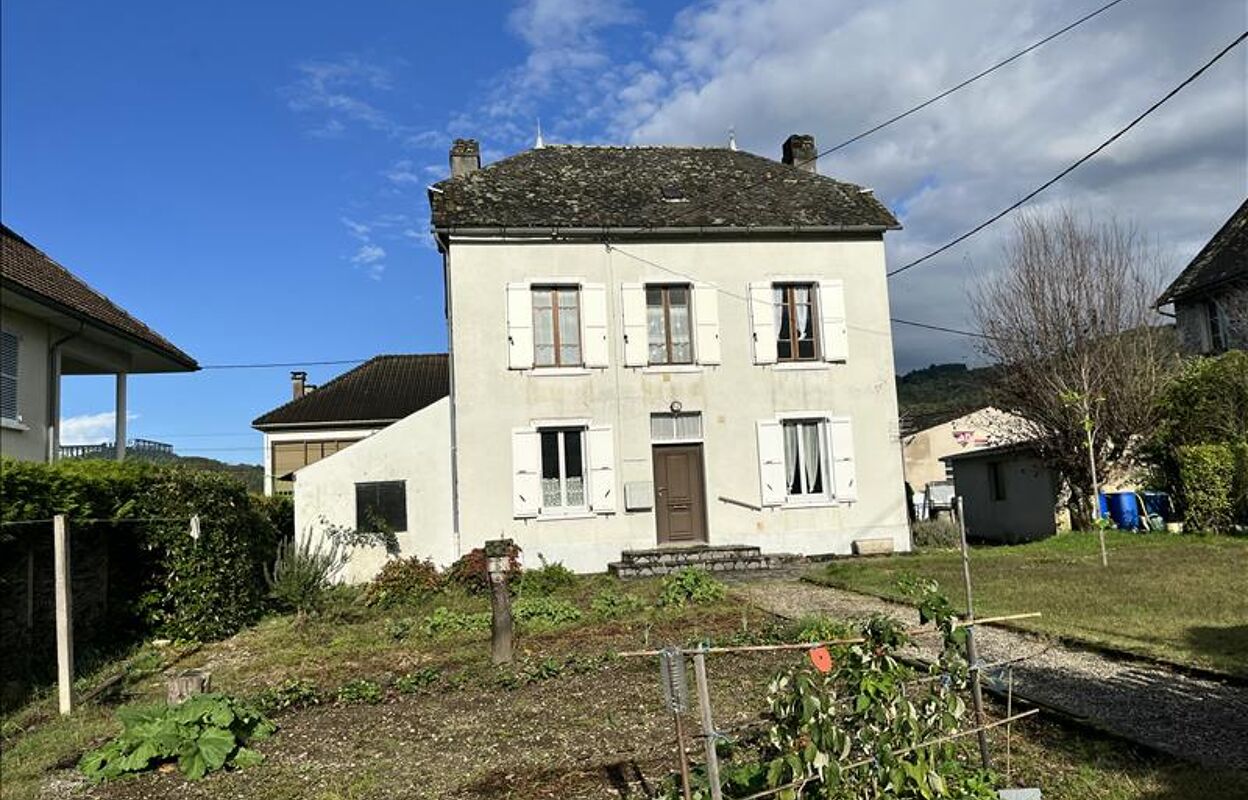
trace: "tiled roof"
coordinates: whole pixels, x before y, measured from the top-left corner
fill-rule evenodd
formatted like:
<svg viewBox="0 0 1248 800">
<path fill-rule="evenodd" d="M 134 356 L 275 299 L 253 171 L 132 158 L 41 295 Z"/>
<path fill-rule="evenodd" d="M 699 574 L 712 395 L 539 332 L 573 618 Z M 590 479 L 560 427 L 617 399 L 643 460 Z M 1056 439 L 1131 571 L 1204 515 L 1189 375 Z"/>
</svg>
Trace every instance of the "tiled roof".
<svg viewBox="0 0 1248 800">
<path fill-rule="evenodd" d="M 157 351 L 188 369 L 199 369 L 195 360 L 155 331 L 104 296 L 5 225 L 0 225 L 2 232 L 2 249 L 0 253 L 0 273 L 5 287 L 34 297 L 69 314 L 131 339 Z"/>
<path fill-rule="evenodd" d="M 723 148 L 570 146 L 558 145 L 529 150 L 494 163 L 463 176 L 442 181 L 429 190 L 435 228 L 623 228 L 836 227 L 885 229 L 899 226 L 897 220 L 873 195 L 859 187 L 750 153 Z"/>
<path fill-rule="evenodd" d="M 1156 305 L 1163 305 L 1190 295 L 1198 294 L 1235 280 L 1248 280 L 1248 198 L 1238 209 L 1159 298 Z"/>
<path fill-rule="evenodd" d="M 379 355 L 306 394 L 264 414 L 253 421 L 252 426 L 262 429 L 272 426 L 324 425 L 336 422 L 346 426 L 377 422 L 388 423 L 397 421 L 449 395 L 448 354 L 423 354 Z"/>
</svg>

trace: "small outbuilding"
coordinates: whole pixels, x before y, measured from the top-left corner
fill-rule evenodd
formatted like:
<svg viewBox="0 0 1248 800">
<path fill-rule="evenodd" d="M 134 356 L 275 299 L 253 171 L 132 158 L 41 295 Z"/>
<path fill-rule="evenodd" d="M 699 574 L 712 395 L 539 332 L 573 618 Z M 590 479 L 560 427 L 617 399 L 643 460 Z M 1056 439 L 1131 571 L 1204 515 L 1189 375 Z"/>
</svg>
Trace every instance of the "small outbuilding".
<svg viewBox="0 0 1248 800">
<path fill-rule="evenodd" d="M 945 456 L 943 460 L 952 467 L 955 493 L 962 498 L 968 534 L 971 538 L 993 542 L 1012 543 L 1036 540 L 1053 535 L 1056 531 L 1056 510 L 1059 481 L 1056 474 L 1044 461 L 1034 443 L 1021 442 Z"/>
</svg>

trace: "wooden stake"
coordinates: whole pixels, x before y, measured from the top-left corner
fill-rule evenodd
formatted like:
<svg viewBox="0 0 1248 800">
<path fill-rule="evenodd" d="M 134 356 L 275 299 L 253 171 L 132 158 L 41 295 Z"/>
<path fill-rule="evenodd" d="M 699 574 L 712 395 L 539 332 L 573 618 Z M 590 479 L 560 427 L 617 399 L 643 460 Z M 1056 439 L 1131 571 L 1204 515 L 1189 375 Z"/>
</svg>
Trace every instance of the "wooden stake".
<svg viewBox="0 0 1248 800">
<path fill-rule="evenodd" d="M 707 776 L 710 787 L 712 800 L 722 800 L 722 789 L 720 780 L 716 741 L 716 735 L 713 719 L 705 659 L 705 652 L 700 649 L 693 654 L 694 670 L 701 716 L 701 723 L 705 747 Z"/>
<path fill-rule="evenodd" d="M 1008 783 L 1011 776 L 1011 739 L 1012 725 L 1006 725 L 1006 778 Z M 1007 718 L 1012 717 L 1013 678 L 1013 666 L 1011 665 L 1008 671 L 1007 698 Z"/>
<path fill-rule="evenodd" d="M 69 540 L 65 515 L 55 515 L 53 519 L 55 601 L 55 613 L 58 669 L 58 689 L 59 711 L 63 716 L 72 712 L 73 654 L 73 624 Z"/>
<path fill-rule="evenodd" d="M 963 503 L 963 498 L 959 495 L 956 499 L 960 532 L 960 544 L 962 560 L 962 567 L 967 608 L 965 623 L 966 629 L 967 656 L 969 664 L 973 666 L 978 664 L 978 655 L 975 643 L 974 612 L 967 537 Z M 984 716 L 981 681 L 981 671 L 977 668 L 972 671 L 971 691 L 976 723 L 981 729 L 978 733 L 978 741 L 983 767 L 991 770 L 991 761 L 987 741 L 986 731 L 982 729 Z"/>
<path fill-rule="evenodd" d="M 512 540 L 489 540 L 484 544 L 492 593 L 492 660 L 495 665 L 511 663 L 513 659 L 513 624 L 509 590 L 507 582 L 507 570 Z"/>
<path fill-rule="evenodd" d="M 1104 528 L 1099 524 L 1101 520 L 1099 481 L 1096 468 L 1092 428 L 1089 423 L 1086 427 L 1089 462 L 1093 489 L 1091 502 L 1093 511 L 1092 522 L 1097 528 L 1098 532 L 1102 567 L 1108 567 Z"/>
<path fill-rule="evenodd" d="M 686 740 L 680 712 L 674 712 L 674 716 L 678 750 L 680 773 L 684 800 L 692 800 L 690 777 L 686 754 L 687 748 Z"/>
</svg>

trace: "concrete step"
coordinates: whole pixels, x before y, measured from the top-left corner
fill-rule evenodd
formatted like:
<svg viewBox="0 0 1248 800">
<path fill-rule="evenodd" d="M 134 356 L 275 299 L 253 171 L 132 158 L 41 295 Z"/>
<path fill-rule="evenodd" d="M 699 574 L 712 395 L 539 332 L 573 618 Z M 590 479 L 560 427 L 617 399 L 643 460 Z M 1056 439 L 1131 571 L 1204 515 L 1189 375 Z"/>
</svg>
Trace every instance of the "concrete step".
<svg viewBox="0 0 1248 800">
<path fill-rule="evenodd" d="M 608 565 L 608 572 L 616 577 L 625 578 L 649 577 L 666 575 L 686 567 L 694 567 L 717 573 L 730 573 L 753 572 L 784 568 L 799 560 L 799 556 L 788 554 L 762 554 L 758 548 L 731 547 L 727 548 L 704 548 L 689 554 L 687 558 L 676 557 L 681 551 L 666 551 L 663 559 L 631 559 L 626 551 L 621 560 Z"/>
<path fill-rule="evenodd" d="M 637 566 L 657 565 L 678 563 L 684 565 L 727 558 L 749 558 L 761 555 L 760 548 L 756 546 L 734 545 L 711 546 L 707 545 L 690 545 L 637 550 L 626 550 L 621 553 L 621 562 Z"/>
</svg>

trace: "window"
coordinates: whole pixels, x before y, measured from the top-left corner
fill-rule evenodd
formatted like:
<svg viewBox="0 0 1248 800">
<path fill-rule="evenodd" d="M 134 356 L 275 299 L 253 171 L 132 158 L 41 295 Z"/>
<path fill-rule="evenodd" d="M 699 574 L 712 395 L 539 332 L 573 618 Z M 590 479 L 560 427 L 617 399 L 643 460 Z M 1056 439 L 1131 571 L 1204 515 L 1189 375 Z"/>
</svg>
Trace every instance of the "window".
<svg viewBox="0 0 1248 800">
<path fill-rule="evenodd" d="M 356 483 L 356 527 L 358 531 L 371 532 L 404 532 L 408 529 L 404 480 L 380 482 Z"/>
<path fill-rule="evenodd" d="M 818 359 L 818 336 L 819 322 L 815 305 L 815 286 L 809 283 L 799 284 L 777 284 L 773 286 L 773 311 L 777 342 L 777 352 L 776 357 L 778 361 L 812 361 Z"/>
<path fill-rule="evenodd" d="M 824 420 L 794 420 L 783 422 L 785 477 L 787 492 L 790 499 L 806 499 L 825 498 L 829 495 L 825 463 L 826 443 L 826 428 Z"/>
<path fill-rule="evenodd" d="M 0 418 L 15 422 L 19 420 L 17 397 L 18 365 L 18 338 L 15 334 L 5 331 L 0 331 Z"/>
<path fill-rule="evenodd" d="M 540 367 L 578 367 L 583 365 L 580 332 L 580 292 L 577 286 L 533 286 L 532 293 L 534 351 L 534 365 Z"/>
<path fill-rule="evenodd" d="M 543 511 L 550 509 L 585 509 L 587 505 L 585 487 L 585 453 L 584 449 L 585 429 L 581 428 L 540 429 L 541 490 Z"/>
<path fill-rule="evenodd" d="M 1207 323 L 1209 334 L 1209 351 L 1215 353 L 1224 352 L 1227 348 L 1227 321 L 1226 316 L 1217 301 L 1210 300 L 1205 303 Z"/>
<path fill-rule="evenodd" d="M 993 461 L 987 464 L 989 488 L 990 496 L 993 501 L 1002 501 L 1006 499 L 1006 491 L 1004 478 L 1002 468 L 1002 463 Z"/>
<path fill-rule="evenodd" d="M 700 413 L 663 413 L 651 415 L 651 438 L 652 442 L 677 441 L 700 441 L 702 437 L 702 418 Z"/>
<path fill-rule="evenodd" d="M 652 285 L 646 287 L 647 327 L 648 333 L 648 360 L 651 365 L 688 364 L 693 363 L 693 354 L 690 307 L 690 288 L 686 285 L 660 286 Z"/>
</svg>

